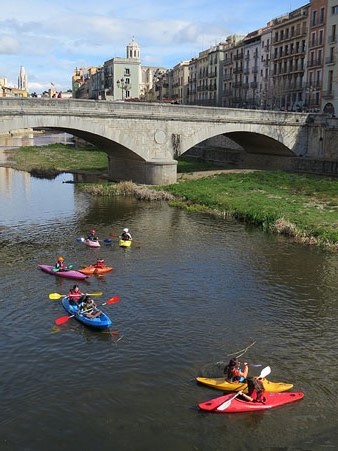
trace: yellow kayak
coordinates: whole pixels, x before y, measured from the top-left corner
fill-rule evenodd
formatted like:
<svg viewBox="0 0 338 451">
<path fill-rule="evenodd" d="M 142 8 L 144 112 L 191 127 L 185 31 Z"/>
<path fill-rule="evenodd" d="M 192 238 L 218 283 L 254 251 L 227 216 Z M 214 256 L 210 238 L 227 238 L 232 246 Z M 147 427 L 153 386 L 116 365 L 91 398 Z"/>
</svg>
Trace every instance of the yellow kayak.
<svg viewBox="0 0 338 451">
<path fill-rule="evenodd" d="M 132 240 L 126 240 L 120 239 L 119 242 L 119 246 L 122 247 L 130 247 L 132 242 Z"/>
<path fill-rule="evenodd" d="M 248 386 L 246 382 L 241 383 L 239 382 L 231 382 L 227 381 L 224 377 L 220 378 L 211 378 L 197 377 L 196 380 L 198 382 L 213 388 L 225 391 L 237 391 L 241 390 L 244 392 L 248 392 Z M 263 382 L 264 390 L 268 392 L 284 392 L 293 388 L 293 384 L 291 384 L 280 382 L 272 382 L 267 380 L 266 378 L 261 381 Z"/>
</svg>

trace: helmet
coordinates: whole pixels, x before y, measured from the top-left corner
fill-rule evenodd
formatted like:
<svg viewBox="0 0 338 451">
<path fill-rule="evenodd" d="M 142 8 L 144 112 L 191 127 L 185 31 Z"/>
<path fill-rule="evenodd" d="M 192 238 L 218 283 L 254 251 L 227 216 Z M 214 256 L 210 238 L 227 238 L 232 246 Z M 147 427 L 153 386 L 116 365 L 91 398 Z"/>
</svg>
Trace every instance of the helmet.
<svg viewBox="0 0 338 451">
<path fill-rule="evenodd" d="M 93 229 L 88 232 L 93 235 L 97 232 Z"/>
<path fill-rule="evenodd" d="M 63 260 L 64 262 L 64 258 L 61 256 L 59 256 L 58 259 L 58 261 L 62 262 Z"/>
<path fill-rule="evenodd" d="M 104 259 L 97 259 L 97 262 L 102 263 L 104 263 Z"/>
<path fill-rule="evenodd" d="M 124 228 L 123 231 L 127 233 L 128 233 L 129 229 L 128 231 L 128 228 Z"/>
</svg>

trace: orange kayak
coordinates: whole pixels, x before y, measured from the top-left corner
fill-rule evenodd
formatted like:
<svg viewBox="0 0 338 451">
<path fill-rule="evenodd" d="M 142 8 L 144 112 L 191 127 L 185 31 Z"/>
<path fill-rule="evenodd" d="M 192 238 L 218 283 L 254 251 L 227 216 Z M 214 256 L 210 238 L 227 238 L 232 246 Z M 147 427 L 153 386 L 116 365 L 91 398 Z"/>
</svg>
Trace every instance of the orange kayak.
<svg viewBox="0 0 338 451">
<path fill-rule="evenodd" d="M 102 268 L 98 268 L 94 265 L 90 265 L 82 269 L 78 270 L 81 273 L 86 275 L 99 274 L 103 274 L 112 271 L 113 268 L 109 266 L 106 266 Z"/>
</svg>

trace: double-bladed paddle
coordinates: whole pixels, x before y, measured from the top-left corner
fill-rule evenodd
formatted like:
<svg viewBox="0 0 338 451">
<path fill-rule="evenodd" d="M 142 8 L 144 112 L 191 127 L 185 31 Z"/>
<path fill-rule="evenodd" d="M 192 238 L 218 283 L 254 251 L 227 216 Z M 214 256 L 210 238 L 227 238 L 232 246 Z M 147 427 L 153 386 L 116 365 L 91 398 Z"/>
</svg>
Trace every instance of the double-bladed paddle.
<svg viewBox="0 0 338 451">
<path fill-rule="evenodd" d="M 65 323 L 71 318 L 75 316 L 78 312 L 77 313 L 69 316 L 66 316 L 60 317 L 55 320 L 55 324 L 59 326 Z M 99 307 L 104 305 L 108 305 L 116 303 L 120 301 L 120 297 L 119 296 L 115 296 L 109 299 L 104 303 L 97 307 Z"/>
<path fill-rule="evenodd" d="M 102 240 L 97 240 L 95 241 L 101 242 L 103 241 L 104 243 L 109 244 L 112 242 L 112 239 L 108 238 L 106 238 Z M 86 240 L 86 238 L 82 237 L 78 237 L 80 238 L 76 238 L 76 241 L 84 243 Z"/>
<path fill-rule="evenodd" d="M 50 293 L 49 295 L 49 299 L 53 300 L 57 300 L 63 297 L 68 296 L 68 295 L 56 293 Z M 94 293 L 88 293 L 80 294 L 80 296 L 82 295 L 95 296 L 99 296 L 103 295 L 103 292 L 96 292 Z M 73 295 L 77 296 L 79 295 L 75 294 Z"/>
</svg>

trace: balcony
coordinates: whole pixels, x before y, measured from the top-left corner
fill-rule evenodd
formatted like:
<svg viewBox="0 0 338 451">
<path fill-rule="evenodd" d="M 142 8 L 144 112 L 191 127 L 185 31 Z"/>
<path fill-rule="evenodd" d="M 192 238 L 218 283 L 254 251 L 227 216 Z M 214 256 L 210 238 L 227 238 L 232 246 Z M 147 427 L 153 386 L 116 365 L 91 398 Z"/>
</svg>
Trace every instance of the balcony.
<svg viewBox="0 0 338 451">
<path fill-rule="evenodd" d="M 324 91 L 322 94 L 322 98 L 327 100 L 331 100 L 334 99 L 335 95 L 333 94 L 335 94 L 333 90 L 327 90 L 329 91 Z"/>
<path fill-rule="evenodd" d="M 316 60 L 310 61 L 307 63 L 307 66 L 308 68 L 321 67 L 323 63 L 324 62 L 320 59 Z"/>
<path fill-rule="evenodd" d="M 233 72 L 234 74 L 238 74 L 243 72 L 243 70 L 242 66 L 238 67 L 233 68 Z"/>
<path fill-rule="evenodd" d="M 325 64 L 329 65 L 334 64 L 335 64 L 335 59 L 333 55 L 328 57 L 327 57 L 325 61 Z"/>
</svg>

